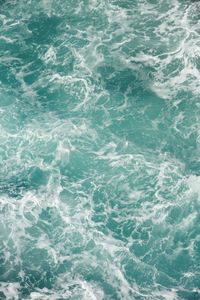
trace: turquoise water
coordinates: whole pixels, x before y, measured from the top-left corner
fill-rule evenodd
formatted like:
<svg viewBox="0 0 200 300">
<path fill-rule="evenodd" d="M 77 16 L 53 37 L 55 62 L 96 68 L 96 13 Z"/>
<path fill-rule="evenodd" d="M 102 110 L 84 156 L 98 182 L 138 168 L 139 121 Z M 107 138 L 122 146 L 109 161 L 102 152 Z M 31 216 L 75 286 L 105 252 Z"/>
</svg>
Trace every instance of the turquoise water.
<svg viewBox="0 0 200 300">
<path fill-rule="evenodd" d="M 23 299 L 56 300 L 68 299 L 79 300 L 133 300 L 200 300 L 200 93 L 200 5 L 199 1 L 175 0 L 0 0 L 0 299 L 19 300 Z"/>
</svg>

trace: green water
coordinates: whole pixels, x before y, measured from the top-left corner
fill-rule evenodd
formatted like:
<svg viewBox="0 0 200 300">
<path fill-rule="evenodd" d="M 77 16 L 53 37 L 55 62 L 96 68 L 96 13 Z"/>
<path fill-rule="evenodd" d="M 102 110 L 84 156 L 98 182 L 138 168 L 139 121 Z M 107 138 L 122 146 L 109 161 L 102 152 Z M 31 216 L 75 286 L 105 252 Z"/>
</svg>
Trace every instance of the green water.
<svg viewBox="0 0 200 300">
<path fill-rule="evenodd" d="M 200 300 L 200 94 L 200 1 L 178 0 L 7 0 L 0 0 L 0 299 L 17 300 L 25 299 L 50 300 L 130 300 Z"/>
</svg>

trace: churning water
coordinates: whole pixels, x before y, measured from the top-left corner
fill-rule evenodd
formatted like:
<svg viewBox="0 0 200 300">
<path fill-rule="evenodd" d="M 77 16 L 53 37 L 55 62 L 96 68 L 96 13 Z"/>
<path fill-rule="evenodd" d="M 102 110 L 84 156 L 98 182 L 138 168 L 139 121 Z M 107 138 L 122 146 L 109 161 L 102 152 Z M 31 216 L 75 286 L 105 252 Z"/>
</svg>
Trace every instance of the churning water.
<svg viewBox="0 0 200 300">
<path fill-rule="evenodd" d="M 102 299 L 125 300 L 191 300 L 200 299 L 200 46 L 200 1 L 181 0 L 0 0 L 0 299 L 79 300 Z"/>
</svg>

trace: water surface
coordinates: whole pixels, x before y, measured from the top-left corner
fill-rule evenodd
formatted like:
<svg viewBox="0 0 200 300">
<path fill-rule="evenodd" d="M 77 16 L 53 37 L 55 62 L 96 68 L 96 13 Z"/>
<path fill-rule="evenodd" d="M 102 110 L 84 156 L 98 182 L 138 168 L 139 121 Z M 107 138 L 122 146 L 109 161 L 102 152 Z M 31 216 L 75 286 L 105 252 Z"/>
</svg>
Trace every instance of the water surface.
<svg viewBox="0 0 200 300">
<path fill-rule="evenodd" d="M 0 1 L 0 299 L 75 300 L 109 300 L 193 300 L 200 299 L 200 83 L 200 1 L 172 0 L 11 0 Z"/>
</svg>

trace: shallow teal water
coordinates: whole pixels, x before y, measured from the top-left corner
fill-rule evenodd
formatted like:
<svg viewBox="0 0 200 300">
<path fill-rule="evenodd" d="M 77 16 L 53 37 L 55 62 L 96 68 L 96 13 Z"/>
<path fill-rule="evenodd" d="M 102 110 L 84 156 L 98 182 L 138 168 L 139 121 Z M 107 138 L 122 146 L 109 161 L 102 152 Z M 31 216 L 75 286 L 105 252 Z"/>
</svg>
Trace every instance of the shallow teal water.
<svg viewBox="0 0 200 300">
<path fill-rule="evenodd" d="M 70 299 L 101 300 L 105 299 L 168 300 L 200 300 L 200 77 L 200 5 L 198 1 L 174 0 L 25 0 L 0 0 L 0 299 L 30 299 L 53 300 Z"/>
</svg>

